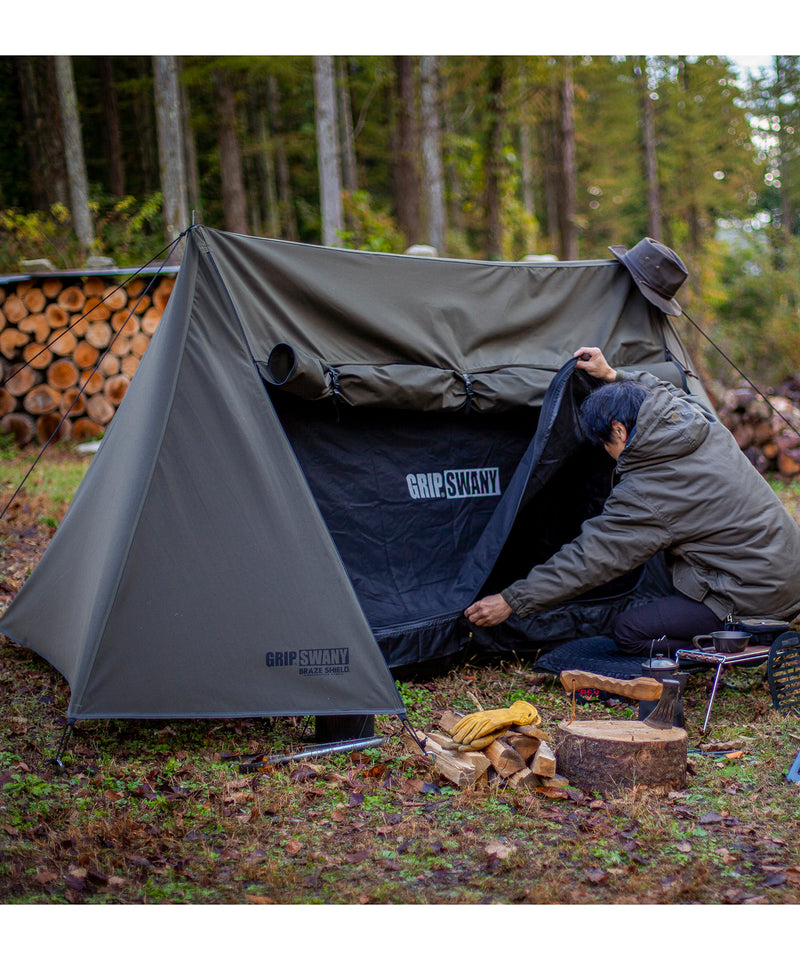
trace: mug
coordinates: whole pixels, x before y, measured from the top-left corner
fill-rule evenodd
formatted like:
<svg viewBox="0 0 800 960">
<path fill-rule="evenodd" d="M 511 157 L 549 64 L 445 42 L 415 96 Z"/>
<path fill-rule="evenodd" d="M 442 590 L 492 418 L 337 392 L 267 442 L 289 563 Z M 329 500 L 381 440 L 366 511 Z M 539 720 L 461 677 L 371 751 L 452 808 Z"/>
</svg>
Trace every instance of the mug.
<svg viewBox="0 0 800 960">
<path fill-rule="evenodd" d="M 703 644 L 704 640 L 710 642 L 716 652 L 730 654 L 742 652 L 747 647 L 752 635 L 744 631 L 724 630 L 693 637 L 693 644 L 698 649 L 703 649 L 709 644 Z"/>
</svg>

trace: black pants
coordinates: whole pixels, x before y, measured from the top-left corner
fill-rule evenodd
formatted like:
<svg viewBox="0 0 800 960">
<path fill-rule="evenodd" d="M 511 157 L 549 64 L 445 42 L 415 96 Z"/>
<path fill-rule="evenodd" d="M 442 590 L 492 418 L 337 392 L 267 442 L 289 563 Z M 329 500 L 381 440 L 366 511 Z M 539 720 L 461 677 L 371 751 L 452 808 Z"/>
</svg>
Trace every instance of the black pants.
<svg viewBox="0 0 800 960">
<path fill-rule="evenodd" d="M 615 620 L 612 629 L 612 635 L 620 652 L 629 655 L 649 656 L 653 639 L 657 640 L 666 635 L 666 640 L 653 645 L 653 655 L 673 655 L 676 650 L 683 648 L 691 648 L 693 636 L 722 629 L 724 624 L 709 608 L 702 603 L 679 594 L 660 598 L 624 611 Z"/>
</svg>

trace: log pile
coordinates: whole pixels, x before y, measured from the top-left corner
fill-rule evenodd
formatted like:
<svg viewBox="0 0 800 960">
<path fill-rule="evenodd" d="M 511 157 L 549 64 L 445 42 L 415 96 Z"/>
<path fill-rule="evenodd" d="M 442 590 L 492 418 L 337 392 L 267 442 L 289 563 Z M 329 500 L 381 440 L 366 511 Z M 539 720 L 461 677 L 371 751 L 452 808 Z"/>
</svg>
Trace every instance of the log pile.
<svg viewBox="0 0 800 960">
<path fill-rule="evenodd" d="M 491 783 L 514 789 L 536 790 L 549 796 L 564 796 L 568 781 L 557 773 L 555 756 L 549 742 L 551 737 L 537 726 L 513 726 L 482 750 L 460 751 L 449 735 L 456 723 L 464 714 L 447 709 L 437 723 L 441 731 L 414 731 L 417 741 L 424 744 L 424 748 L 437 772 L 459 787 L 483 787 Z"/>
<path fill-rule="evenodd" d="M 88 277 L 79 283 L 55 276 L 21 281 L 12 286 L 0 288 L 0 434 L 11 434 L 20 447 L 34 440 L 44 444 L 57 431 L 54 439 L 84 441 L 103 434 L 119 405 L 158 324 L 174 284 L 174 277 L 161 278 L 147 296 L 143 294 L 149 280 L 137 277 L 124 288 L 108 283 L 103 277 Z"/>
<path fill-rule="evenodd" d="M 716 404 L 720 418 L 732 433 L 739 446 L 761 474 L 778 473 L 783 479 L 792 480 L 800 476 L 800 401 L 788 384 L 779 395 L 771 396 L 768 403 L 751 387 L 743 387 L 724 391 Z"/>
</svg>

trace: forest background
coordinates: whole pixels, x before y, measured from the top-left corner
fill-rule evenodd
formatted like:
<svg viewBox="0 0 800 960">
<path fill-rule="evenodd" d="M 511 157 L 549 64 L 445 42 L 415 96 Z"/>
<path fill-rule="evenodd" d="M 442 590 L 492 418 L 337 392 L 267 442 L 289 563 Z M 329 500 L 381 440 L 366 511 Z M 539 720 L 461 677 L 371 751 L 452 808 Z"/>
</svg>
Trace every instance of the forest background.
<svg viewBox="0 0 800 960">
<path fill-rule="evenodd" d="M 727 56 L 502 55 L 50 56 L 0 56 L 0 273 L 18 273 L 27 260 L 48 259 L 58 268 L 80 267 L 89 256 L 109 257 L 119 266 L 140 265 L 156 255 L 193 221 L 235 232 L 399 254 L 413 244 L 431 244 L 441 256 L 514 261 L 534 253 L 564 260 L 608 258 L 610 244 L 630 246 L 647 234 L 677 250 L 691 273 L 679 299 L 696 326 L 683 321 L 680 332 L 706 375 L 733 383 L 737 376 L 697 327 L 762 385 L 778 385 L 800 370 L 800 56 L 773 56 L 758 70 L 744 75 Z"/>
</svg>

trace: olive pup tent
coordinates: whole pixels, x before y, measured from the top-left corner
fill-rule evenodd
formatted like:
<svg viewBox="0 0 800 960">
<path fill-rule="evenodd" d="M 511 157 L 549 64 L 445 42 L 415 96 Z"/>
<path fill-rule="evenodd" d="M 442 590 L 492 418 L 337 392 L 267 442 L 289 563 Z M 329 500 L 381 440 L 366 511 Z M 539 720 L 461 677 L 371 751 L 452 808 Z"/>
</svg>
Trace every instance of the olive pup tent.
<svg viewBox="0 0 800 960">
<path fill-rule="evenodd" d="M 668 317 L 641 294 L 629 271 L 617 259 L 573 262 L 476 262 L 345 250 L 242 236 L 196 226 L 188 230 L 177 285 L 140 367 L 48 549 L 0 621 L 2 633 L 44 656 L 70 682 L 72 719 L 373 714 L 404 714 L 394 680 L 406 669 L 449 661 L 469 650 L 532 656 L 577 637 L 601 635 L 618 609 L 664 591 L 664 569 L 657 558 L 616 582 L 548 612 L 482 631 L 470 626 L 461 613 L 476 597 L 509 584 L 578 533 L 582 521 L 599 511 L 611 485 L 613 461 L 582 438 L 576 409 L 595 384 L 571 359 L 580 345 L 599 345 L 614 366 L 649 370 L 686 388 L 702 391 Z"/>
</svg>

